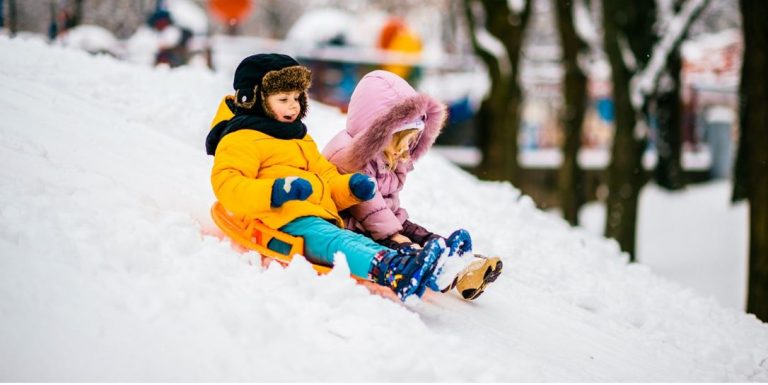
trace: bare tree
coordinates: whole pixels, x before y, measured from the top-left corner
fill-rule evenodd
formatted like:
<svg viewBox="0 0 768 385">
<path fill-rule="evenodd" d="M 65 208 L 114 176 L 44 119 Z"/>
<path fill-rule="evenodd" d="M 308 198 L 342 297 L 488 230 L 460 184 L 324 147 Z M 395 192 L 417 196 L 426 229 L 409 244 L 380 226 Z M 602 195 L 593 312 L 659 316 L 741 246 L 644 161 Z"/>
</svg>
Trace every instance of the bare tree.
<svg viewBox="0 0 768 385">
<path fill-rule="evenodd" d="M 744 47 L 740 89 L 740 111 L 741 129 L 734 178 L 733 201 L 749 200 L 750 225 L 749 240 L 749 268 L 747 306 L 747 311 L 754 314 L 763 321 L 768 322 L 768 88 L 765 84 L 765 75 L 768 70 L 768 2 L 761 0 L 739 0 L 743 17 Z"/>
<path fill-rule="evenodd" d="M 608 183 L 609 191 L 605 235 L 618 241 L 622 249 L 630 254 L 630 259 L 634 262 L 635 248 L 635 233 L 639 192 L 645 181 L 645 172 L 642 166 L 642 157 L 647 144 L 649 104 L 652 96 L 656 94 L 663 71 L 667 68 L 670 56 L 677 50 L 688 27 L 706 5 L 709 0 L 687 0 L 681 9 L 658 33 L 654 32 L 656 5 L 654 0 L 603 0 L 603 17 L 605 49 L 611 65 L 616 128 L 610 163 L 608 169 Z"/>
<path fill-rule="evenodd" d="M 74 0 L 71 23 L 68 27 L 73 27 L 81 24 L 83 20 L 83 0 Z"/>
<path fill-rule="evenodd" d="M 681 162 L 682 144 L 682 116 L 681 83 L 682 60 L 679 47 L 671 52 L 662 78 L 662 84 L 657 92 L 653 97 L 651 103 L 651 112 L 656 118 L 657 135 L 655 139 L 658 161 L 653 173 L 654 181 L 660 186 L 669 190 L 676 190 L 682 188 L 685 184 Z M 662 24 L 672 22 L 670 16 L 680 11 L 683 0 L 675 0 L 671 3 L 664 3 L 672 8 L 659 9 L 659 19 Z"/>
<path fill-rule="evenodd" d="M 465 10 L 470 28 L 471 40 L 475 52 L 487 66 L 491 80 L 490 94 L 481 104 L 476 121 L 478 129 L 478 142 L 482 155 L 482 160 L 477 171 L 478 175 L 486 179 L 507 180 L 516 183 L 519 175 L 519 166 L 517 161 L 518 145 L 518 130 L 520 121 L 522 92 L 518 80 L 519 66 L 524 34 L 531 12 L 530 0 L 511 1 L 489 0 L 465 0 Z M 520 7 L 509 7 L 513 3 Z"/>
<path fill-rule="evenodd" d="M 644 67 L 650 54 L 655 38 L 651 32 L 655 17 L 655 0 L 603 0 L 605 49 L 612 69 L 613 97 L 615 109 L 615 132 L 610 163 L 608 169 L 609 196 L 607 202 L 607 211 L 605 235 L 617 240 L 623 250 L 629 252 L 633 258 L 635 246 L 635 226 L 637 211 L 638 194 L 644 182 L 644 174 L 641 159 L 647 141 L 645 132 L 636 136 L 635 131 L 639 128 L 645 131 L 644 116 L 638 116 L 630 98 L 630 81 L 639 67 Z"/>
<path fill-rule="evenodd" d="M 10 32 L 11 36 L 15 35 L 17 31 L 17 9 L 16 0 L 8 0 L 8 28 Z"/>
<path fill-rule="evenodd" d="M 588 46 L 577 33 L 574 17 L 574 1 L 553 0 L 562 50 L 562 60 L 565 71 L 563 87 L 564 103 L 560 118 L 564 129 L 563 162 L 559 171 L 558 185 L 560 200 L 560 205 L 565 219 L 573 225 L 578 225 L 578 213 L 585 200 L 583 181 L 583 172 L 579 165 L 577 157 L 581 146 L 582 126 L 588 101 L 587 92 L 587 78 L 579 63 L 581 57 L 588 54 Z"/>
</svg>

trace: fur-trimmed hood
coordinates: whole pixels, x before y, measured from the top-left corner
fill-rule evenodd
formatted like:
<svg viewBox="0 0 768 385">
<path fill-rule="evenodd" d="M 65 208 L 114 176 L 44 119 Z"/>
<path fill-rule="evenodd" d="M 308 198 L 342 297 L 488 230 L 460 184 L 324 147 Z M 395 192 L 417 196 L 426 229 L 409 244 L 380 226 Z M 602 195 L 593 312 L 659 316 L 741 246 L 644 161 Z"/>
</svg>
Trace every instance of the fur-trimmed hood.
<svg viewBox="0 0 768 385">
<path fill-rule="evenodd" d="M 411 150 L 411 162 L 416 161 L 428 151 L 441 131 L 446 121 L 446 105 L 427 95 L 418 93 L 404 80 L 389 71 L 377 70 L 366 74 L 356 86 L 349 105 L 346 129 L 336 135 L 324 149 L 323 154 L 343 172 L 354 172 L 360 170 L 371 161 L 377 159 L 389 143 L 394 133 L 406 123 L 425 116 L 425 124 L 418 140 Z"/>
</svg>

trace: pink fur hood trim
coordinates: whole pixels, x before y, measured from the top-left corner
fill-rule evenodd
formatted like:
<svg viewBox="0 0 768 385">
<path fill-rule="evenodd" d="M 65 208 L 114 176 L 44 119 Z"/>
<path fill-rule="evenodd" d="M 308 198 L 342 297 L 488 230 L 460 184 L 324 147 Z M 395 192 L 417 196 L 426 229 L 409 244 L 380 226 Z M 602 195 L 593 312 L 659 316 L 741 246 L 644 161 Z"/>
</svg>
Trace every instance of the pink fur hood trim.
<svg viewBox="0 0 768 385">
<path fill-rule="evenodd" d="M 447 116 L 446 105 L 427 95 L 418 93 L 404 80 L 391 72 L 378 70 L 365 75 L 360 81 L 354 91 L 349 105 L 346 129 L 336 135 L 324 149 L 323 154 L 335 164 L 343 172 L 354 172 L 360 170 L 371 161 L 378 158 L 390 141 L 394 133 L 406 123 L 425 115 L 425 126 L 416 144 L 411 151 L 411 161 L 415 161 L 425 154 L 431 147 L 444 126 Z"/>
</svg>

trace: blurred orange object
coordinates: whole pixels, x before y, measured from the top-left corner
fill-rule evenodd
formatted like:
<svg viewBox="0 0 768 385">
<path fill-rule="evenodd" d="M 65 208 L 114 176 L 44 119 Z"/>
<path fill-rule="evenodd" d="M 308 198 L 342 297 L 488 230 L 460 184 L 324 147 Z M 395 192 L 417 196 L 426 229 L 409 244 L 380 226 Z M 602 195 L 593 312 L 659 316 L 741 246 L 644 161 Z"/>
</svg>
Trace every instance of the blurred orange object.
<svg viewBox="0 0 768 385">
<path fill-rule="evenodd" d="M 396 17 L 392 17 L 384 24 L 380 31 L 379 36 L 377 47 L 383 49 L 389 49 L 396 35 L 402 31 L 406 28 L 404 23 L 401 18 Z"/>
<path fill-rule="evenodd" d="M 378 42 L 378 47 L 382 49 L 405 54 L 420 54 L 422 50 L 422 44 L 420 39 L 416 33 L 408 28 L 402 19 L 395 17 L 391 17 L 380 30 Z M 399 64 L 394 64 L 385 65 L 382 69 L 392 72 L 406 79 L 410 76 L 412 69 L 411 65 Z"/>
<path fill-rule="evenodd" d="M 252 0 L 208 0 L 208 6 L 211 12 L 222 22 L 229 24 L 236 24 L 245 19 L 252 9 Z"/>
</svg>

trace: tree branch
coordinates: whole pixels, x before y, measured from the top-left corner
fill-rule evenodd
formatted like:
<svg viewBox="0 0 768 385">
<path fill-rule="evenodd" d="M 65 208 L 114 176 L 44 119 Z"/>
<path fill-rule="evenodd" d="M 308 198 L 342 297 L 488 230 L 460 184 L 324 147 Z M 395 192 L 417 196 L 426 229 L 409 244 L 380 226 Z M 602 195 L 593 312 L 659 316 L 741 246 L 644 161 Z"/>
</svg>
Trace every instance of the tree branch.
<svg viewBox="0 0 768 385">
<path fill-rule="evenodd" d="M 683 7 L 666 25 L 666 30 L 661 33 L 662 38 L 654 47 L 651 58 L 645 68 L 635 73 L 630 84 L 630 97 L 635 110 L 641 111 L 648 97 L 656 93 L 661 75 L 671 54 L 678 49 L 690 25 L 707 5 L 710 0 L 688 0 Z"/>
</svg>

